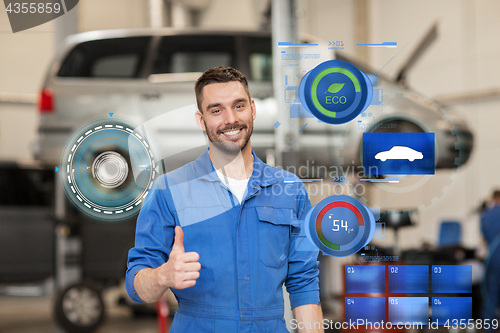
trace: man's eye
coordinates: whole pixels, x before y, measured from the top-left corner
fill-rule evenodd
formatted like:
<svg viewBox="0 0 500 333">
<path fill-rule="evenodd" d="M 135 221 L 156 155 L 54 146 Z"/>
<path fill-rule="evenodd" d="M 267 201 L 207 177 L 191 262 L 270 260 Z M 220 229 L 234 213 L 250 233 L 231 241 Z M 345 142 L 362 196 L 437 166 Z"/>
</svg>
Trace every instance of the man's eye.
<svg viewBox="0 0 500 333">
<path fill-rule="evenodd" d="M 211 111 L 213 112 L 211 113 L 218 113 L 222 111 L 219 109 L 215 109 Z"/>
<path fill-rule="evenodd" d="M 237 109 L 240 109 L 244 107 L 244 105 L 240 104 L 238 106 L 237 104 L 235 108 Z"/>
</svg>

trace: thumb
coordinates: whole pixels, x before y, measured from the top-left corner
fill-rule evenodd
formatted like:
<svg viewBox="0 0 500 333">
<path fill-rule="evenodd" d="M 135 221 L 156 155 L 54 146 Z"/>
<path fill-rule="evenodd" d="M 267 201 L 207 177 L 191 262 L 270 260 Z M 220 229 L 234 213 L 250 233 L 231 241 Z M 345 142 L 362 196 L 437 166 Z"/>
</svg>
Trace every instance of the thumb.
<svg viewBox="0 0 500 333">
<path fill-rule="evenodd" d="M 173 252 L 175 250 L 183 253 L 185 252 L 183 244 L 183 240 L 184 236 L 182 228 L 180 226 L 176 226 L 175 229 L 175 236 L 174 243 L 172 249 Z"/>
</svg>

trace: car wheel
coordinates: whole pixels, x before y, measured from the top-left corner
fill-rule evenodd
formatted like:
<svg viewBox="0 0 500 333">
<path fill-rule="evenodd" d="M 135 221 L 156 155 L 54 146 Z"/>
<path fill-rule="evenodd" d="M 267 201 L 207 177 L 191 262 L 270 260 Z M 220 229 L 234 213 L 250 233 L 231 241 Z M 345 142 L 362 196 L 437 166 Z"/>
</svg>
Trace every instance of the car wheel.
<svg viewBox="0 0 500 333">
<path fill-rule="evenodd" d="M 58 294 L 55 305 L 55 313 L 57 322 L 69 333 L 86 333 L 93 332 L 101 325 L 104 318 L 105 310 L 103 300 L 101 294 L 97 289 L 86 283 L 78 283 L 68 287 Z"/>
<path fill-rule="evenodd" d="M 413 162 L 415 160 L 412 158 L 408 160 L 411 162 Z"/>
<path fill-rule="evenodd" d="M 383 162 L 385 162 L 387 160 L 384 158 L 379 159 Z"/>
</svg>

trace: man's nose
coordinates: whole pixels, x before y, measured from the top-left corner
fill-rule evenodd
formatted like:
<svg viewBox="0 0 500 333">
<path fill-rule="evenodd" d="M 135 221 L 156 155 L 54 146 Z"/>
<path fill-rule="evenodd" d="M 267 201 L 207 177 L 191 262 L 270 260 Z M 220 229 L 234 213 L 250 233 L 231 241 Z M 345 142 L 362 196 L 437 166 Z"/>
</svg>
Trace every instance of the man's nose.
<svg viewBox="0 0 500 333">
<path fill-rule="evenodd" d="M 228 109 L 225 113 L 225 119 L 224 119 L 226 124 L 232 124 L 237 122 L 238 120 L 237 116 L 235 111 L 231 109 Z"/>
</svg>

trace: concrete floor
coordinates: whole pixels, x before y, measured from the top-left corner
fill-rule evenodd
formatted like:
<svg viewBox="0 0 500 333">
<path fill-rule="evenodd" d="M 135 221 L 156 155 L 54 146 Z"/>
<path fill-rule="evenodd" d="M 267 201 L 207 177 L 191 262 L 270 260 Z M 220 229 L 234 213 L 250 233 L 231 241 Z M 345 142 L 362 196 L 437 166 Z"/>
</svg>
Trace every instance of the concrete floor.
<svg viewBox="0 0 500 333">
<path fill-rule="evenodd" d="M 52 297 L 45 296 L 41 297 L 22 297 L 0 296 L 0 333 L 64 333 L 64 331 L 58 327 L 54 319 L 53 310 L 53 301 Z M 112 292 L 104 295 L 107 313 L 105 321 L 96 333 L 124 333 L 128 332 L 141 333 L 158 333 L 156 317 L 134 317 L 128 307 L 117 305 L 116 296 Z"/>
</svg>

